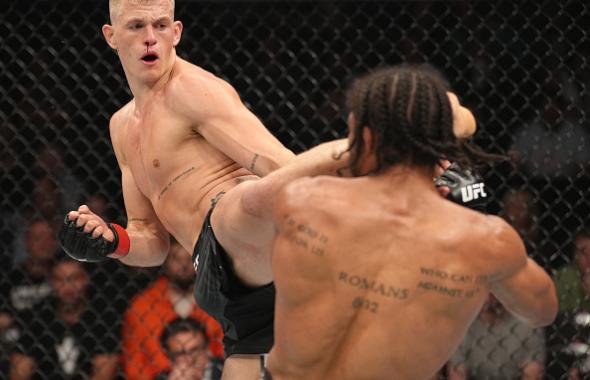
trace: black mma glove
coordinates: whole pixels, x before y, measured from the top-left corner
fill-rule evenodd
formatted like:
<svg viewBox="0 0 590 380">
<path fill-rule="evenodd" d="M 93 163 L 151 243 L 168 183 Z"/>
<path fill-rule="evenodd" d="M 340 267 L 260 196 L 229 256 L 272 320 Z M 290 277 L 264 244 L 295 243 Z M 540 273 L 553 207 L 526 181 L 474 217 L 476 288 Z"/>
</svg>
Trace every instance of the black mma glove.
<svg viewBox="0 0 590 380">
<path fill-rule="evenodd" d="M 488 201 L 488 197 L 483 180 L 477 175 L 473 173 L 469 170 L 465 170 L 459 167 L 458 163 L 453 163 L 439 176 L 435 178 L 435 186 L 439 187 L 444 186 L 448 187 L 450 191 L 446 198 L 456 203 L 481 212 L 485 212 Z"/>
<path fill-rule="evenodd" d="M 83 227 L 76 227 L 76 220 L 69 221 L 67 215 L 58 233 L 58 239 L 64 251 L 71 257 L 79 261 L 90 262 L 98 262 L 106 260 L 108 258 L 122 258 L 129 252 L 130 244 L 129 236 L 123 227 L 119 225 L 111 223 L 107 224 L 110 230 L 113 232 L 115 239 L 111 242 L 101 236 L 97 238 L 93 238 L 91 233 L 87 233 L 83 232 Z"/>
</svg>

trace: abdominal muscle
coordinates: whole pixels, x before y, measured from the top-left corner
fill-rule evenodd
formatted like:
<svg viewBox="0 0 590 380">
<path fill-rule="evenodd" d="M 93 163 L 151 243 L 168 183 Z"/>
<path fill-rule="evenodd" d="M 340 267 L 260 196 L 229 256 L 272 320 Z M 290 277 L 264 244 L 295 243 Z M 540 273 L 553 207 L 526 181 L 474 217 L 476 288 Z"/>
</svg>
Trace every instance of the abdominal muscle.
<svg viewBox="0 0 590 380">
<path fill-rule="evenodd" d="M 194 169 L 186 174 L 187 169 L 179 173 L 173 173 L 165 191 L 153 195 L 151 200 L 154 209 L 160 221 L 166 229 L 187 251 L 192 253 L 202 227 L 205 218 L 211 206 L 211 202 L 219 193 L 228 191 L 239 183 L 239 178 L 251 174 L 251 173 L 234 163 L 212 173 L 206 173 L 202 170 Z M 185 178 L 180 178 L 174 183 L 174 179 L 184 173 Z"/>
</svg>

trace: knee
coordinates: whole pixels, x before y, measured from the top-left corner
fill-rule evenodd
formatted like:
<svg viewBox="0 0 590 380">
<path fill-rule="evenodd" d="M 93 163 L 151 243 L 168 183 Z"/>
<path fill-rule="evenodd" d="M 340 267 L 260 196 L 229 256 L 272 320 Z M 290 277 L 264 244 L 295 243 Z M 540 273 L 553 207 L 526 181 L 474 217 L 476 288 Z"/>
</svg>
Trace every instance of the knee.
<svg viewBox="0 0 590 380">
<path fill-rule="evenodd" d="M 272 184 L 265 178 L 264 180 L 250 181 L 239 186 L 244 186 L 241 194 L 240 203 L 241 209 L 246 213 L 253 216 L 263 218 L 269 216 L 272 210 L 273 197 L 272 194 Z"/>
</svg>

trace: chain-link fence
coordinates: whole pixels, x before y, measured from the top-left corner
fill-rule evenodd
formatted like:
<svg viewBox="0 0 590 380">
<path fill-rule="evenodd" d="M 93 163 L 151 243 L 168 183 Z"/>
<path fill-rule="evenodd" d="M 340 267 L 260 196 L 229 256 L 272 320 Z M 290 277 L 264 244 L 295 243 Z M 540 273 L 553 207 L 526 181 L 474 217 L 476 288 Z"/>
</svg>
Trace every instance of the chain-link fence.
<svg viewBox="0 0 590 380">
<path fill-rule="evenodd" d="M 468 367 L 472 378 L 486 378 L 485 373 L 496 373 L 496 378 L 516 378 L 533 363 L 542 363 L 547 379 L 584 378 L 590 375 L 590 313 L 590 275 L 590 235 L 588 229 L 590 144 L 586 108 L 590 106 L 588 57 L 590 50 L 586 29 L 590 23 L 589 6 L 585 1 L 414 2 L 177 2 L 176 15 L 185 24 L 179 55 L 232 82 L 248 106 L 285 145 L 297 152 L 347 133 L 342 110 L 343 92 L 352 76 L 385 64 L 426 61 L 443 70 L 464 103 L 472 109 L 480 125 L 474 141 L 489 151 L 510 155 L 512 162 L 495 165 L 484 174 L 493 199 L 489 212 L 504 215 L 522 234 L 530 255 L 554 275 L 560 292 L 561 310 L 557 323 L 543 331 L 531 331 L 518 326 L 484 324 L 470 332 L 469 340 L 452 362 L 458 365 L 455 376 Z M 58 321 L 68 317 L 55 298 L 55 277 L 71 284 L 76 268 L 61 268 L 68 273 L 53 273 L 47 262 L 57 248 L 52 232 L 66 211 L 85 201 L 107 219 L 125 224 L 118 170 L 108 135 L 109 116 L 131 98 L 117 55 L 104 42 L 99 28 L 108 20 L 107 1 L 25 1 L 4 4 L 0 20 L 0 121 L 2 280 L 0 326 L 2 341 L 0 377 L 7 375 L 11 350 L 35 360 L 42 378 L 61 378 L 88 370 L 98 357 L 105 367 L 113 364 L 112 354 L 123 353 L 114 363 L 119 378 L 150 379 L 169 364 L 156 336 L 176 315 L 192 315 L 206 325 L 213 355 L 221 356 L 216 327 L 189 307 L 181 295 L 174 306 L 153 299 L 173 281 L 158 270 L 136 270 L 112 262 L 81 268 L 89 274 L 91 307 L 75 325 Z M 142 301 L 132 297 L 140 293 L 148 297 Z M 16 363 L 25 371 L 29 362 Z M 124 314 L 132 306 L 137 312 Z"/>
</svg>

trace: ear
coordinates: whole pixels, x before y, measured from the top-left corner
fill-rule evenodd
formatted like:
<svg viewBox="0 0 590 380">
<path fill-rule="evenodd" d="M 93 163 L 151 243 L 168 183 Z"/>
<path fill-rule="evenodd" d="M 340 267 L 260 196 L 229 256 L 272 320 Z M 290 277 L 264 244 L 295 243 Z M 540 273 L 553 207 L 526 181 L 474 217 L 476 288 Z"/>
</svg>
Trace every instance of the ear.
<svg viewBox="0 0 590 380">
<path fill-rule="evenodd" d="M 368 127 L 364 126 L 362 130 L 363 144 L 363 150 L 365 154 L 372 154 L 374 138 L 372 132 Z"/>
<path fill-rule="evenodd" d="M 453 132 L 457 138 L 467 138 L 471 136 L 475 133 L 477 126 L 475 118 L 470 110 L 462 106 L 458 98 L 455 94 L 451 92 L 447 92 L 452 111 L 453 117 Z"/>
<path fill-rule="evenodd" d="M 474 116 L 470 110 L 462 106 L 460 106 L 456 116 L 454 113 L 453 120 L 453 131 L 456 137 L 461 138 L 466 138 L 470 137 L 475 133 L 477 128 L 477 124 Z"/>
<path fill-rule="evenodd" d="M 116 50 L 117 48 L 116 43 L 114 37 L 114 29 L 112 25 L 106 24 L 102 26 L 102 32 L 105 39 L 108 44 L 111 48 Z"/>
<path fill-rule="evenodd" d="M 181 21 L 174 21 L 173 27 L 174 29 L 174 35 L 173 46 L 175 47 L 179 44 L 181 37 L 183 29 L 183 25 Z"/>
</svg>

